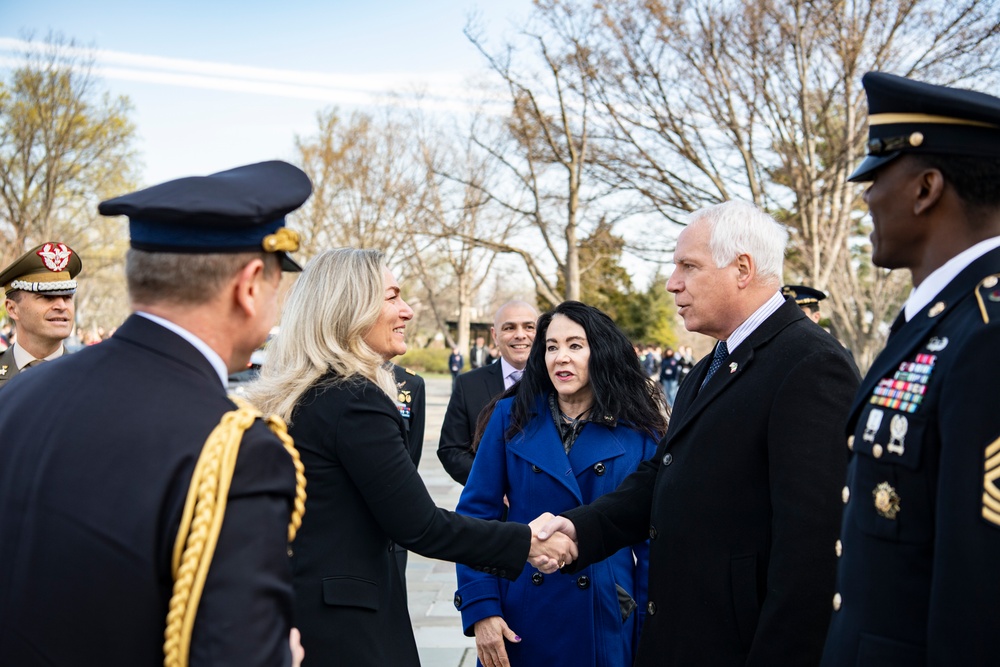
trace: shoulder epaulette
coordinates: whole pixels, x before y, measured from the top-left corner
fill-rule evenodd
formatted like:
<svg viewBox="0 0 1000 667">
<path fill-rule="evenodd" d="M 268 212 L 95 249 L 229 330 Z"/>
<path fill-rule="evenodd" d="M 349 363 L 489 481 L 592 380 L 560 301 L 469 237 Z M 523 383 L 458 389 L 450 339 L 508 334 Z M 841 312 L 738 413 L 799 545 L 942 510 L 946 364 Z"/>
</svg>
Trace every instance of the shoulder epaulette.
<svg viewBox="0 0 1000 667">
<path fill-rule="evenodd" d="M 979 307 L 984 324 L 991 322 L 990 312 L 996 317 L 1000 318 L 1000 285 L 1000 274 L 994 274 L 984 278 L 977 286 L 975 294 Z"/>
<path fill-rule="evenodd" d="M 416 376 L 417 374 L 414 370 L 407 368 L 402 369 L 408 374 Z"/>
</svg>

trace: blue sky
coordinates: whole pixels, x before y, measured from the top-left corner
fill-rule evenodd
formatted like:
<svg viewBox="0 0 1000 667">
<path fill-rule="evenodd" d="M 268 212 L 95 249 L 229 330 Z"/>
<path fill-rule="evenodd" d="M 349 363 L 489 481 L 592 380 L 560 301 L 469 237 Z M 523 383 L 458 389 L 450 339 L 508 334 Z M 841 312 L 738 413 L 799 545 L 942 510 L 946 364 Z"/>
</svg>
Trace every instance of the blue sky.
<svg viewBox="0 0 1000 667">
<path fill-rule="evenodd" d="M 294 159 L 294 136 L 314 133 L 316 112 L 334 105 L 346 109 L 374 104 L 380 93 L 421 90 L 432 96 L 439 110 L 462 109 L 470 78 L 483 71 L 482 59 L 461 33 L 469 15 L 477 12 L 494 40 L 524 24 L 531 0 L 452 0 L 290 1 L 285 2 L 186 0 L 164 3 L 106 1 L 0 0 L 0 69 L 9 67 L 26 33 L 41 41 L 51 30 L 96 50 L 98 73 L 106 90 L 132 99 L 143 163 L 143 181 L 148 184 L 181 176 L 207 173 L 263 159 Z"/>
</svg>

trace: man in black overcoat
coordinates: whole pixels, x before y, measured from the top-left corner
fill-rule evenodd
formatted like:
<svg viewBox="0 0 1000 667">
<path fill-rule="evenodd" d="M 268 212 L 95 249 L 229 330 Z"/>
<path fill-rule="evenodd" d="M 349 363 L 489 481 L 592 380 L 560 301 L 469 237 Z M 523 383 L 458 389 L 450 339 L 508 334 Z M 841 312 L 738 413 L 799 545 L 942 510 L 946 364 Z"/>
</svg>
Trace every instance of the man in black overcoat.
<svg viewBox="0 0 1000 667">
<path fill-rule="evenodd" d="M 869 154 L 850 179 L 869 183 L 864 196 L 872 217 L 872 260 L 880 267 L 910 269 L 914 287 L 892 329 L 885 347 L 861 384 L 846 424 L 850 454 L 841 535 L 835 546 L 840 561 L 831 624 L 823 658 L 823 666 L 997 665 L 996 640 L 1000 633 L 1000 411 L 993 400 L 1000 364 L 1000 98 L 966 90 L 931 85 L 883 73 L 867 73 L 863 79 L 869 103 Z"/>
<path fill-rule="evenodd" d="M 841 431 L 858 379 L 856 367 L 840 345 L 779 293 L 787 231 L 757 207 L 744 202 L 729 202 L 693 213 L 677 241 L 673 273 L 667 284 L 687 329 L 716 338 L 714 353 L 699 361 L 679 390 L 666 434 L 656 454 L 610 494 L 555 519 L 549 526 L 577 537 L 580 558 L 565 570 L 573 571 L 646 537 L 650 539 L 648 600 L 636 663 L 639 667 L 812 665 L 818 663 L 829 618 L 836 557 L 830 544 L 837 532 L 842 507 L 838 497 L 847 461 Z"/>
<path fill-rule="evenodd" d="M 172 554 L 194 467 L 210 433 L 235 406 L 226 396 L 226 375 L 245 366 L 276 320 L 281 269 L 299 268 L 284 252 L 297 249 L 297 235 L 284 227 L 284 216 L 302 204 L 312 189 L 308 178 L 297 167 L 271 161 L 212 175 L 176 180 L 101 203 L 103 215 L 129 215 L 131 244 L 125 267 L 133 313 L 109 340 L 20 374 L 6 386 L 0 413 L 0 664 L 19 667 L 89 665 L 159 665 L 164 663 L 164 630 L 173 589 Z M 293 663 L 289 643 L 293 599 L 288 553 L 288 529 L 296 486 L 292 458 L 275 435 L 258 419 L 242 436 L 224 516 L 193 627 L 188 664 L 194 666 L 286 666 Z"/>
<path fill-rule="evenodd" d="M 463 485 L 468 480 L 474 458 L 472 447 L 479 416 L 491 400 L 516 383 L 523 373 L 534 336 L 538 313 L 534 307 L 524 301 L 512 301 L 503 305 L 496 313 L 491 333 L 500 353 L 500 363 L 489 364 L 459 375 L 456 379 L 443 422 L 437 454 L 444 468 L 453 479 Z"/>
</svg>

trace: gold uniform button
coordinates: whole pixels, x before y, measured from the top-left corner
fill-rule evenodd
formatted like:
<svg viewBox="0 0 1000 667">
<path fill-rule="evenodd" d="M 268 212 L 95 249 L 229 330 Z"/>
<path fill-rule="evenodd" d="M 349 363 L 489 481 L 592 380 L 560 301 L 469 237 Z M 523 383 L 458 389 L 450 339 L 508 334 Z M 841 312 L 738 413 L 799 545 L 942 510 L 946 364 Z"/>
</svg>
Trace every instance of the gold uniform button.
<svg viewBox="0 0 1000 667">
<path fill-rule="evenodd" d="M 843 549 L 841 540 L 839 538 L 835 543 L 835 551 L 836 555 L 838 558 L 842 556 Z"/>
<path fill-rule="evenodd" d="M 842 598 L 840 594 L 836 593 L 833 598 L 833 607 L 834 611 L 840 611 L 842 604 Z"/>
<path fill-rule="evenodd" d="M 881 457 L 883 453 L 883 449 L 882 445 L 878 444 L 874 444 L 872 450 L 873 455 L 876 459 Z"/>
<path fill-rule="evenodd" d="M 842 500 L 844 504 L 848 503 L 850 496 L 850 490 L 848 486 L 844 486 L 842 490 Z"/>
<path fill-rule="evenodd" d="M 854 435 L 852 435 L 848 437 L 847 442 L 847 446 L 849 450 L 853 450 L 854 441 L 855 439 Z"/>
</svg>

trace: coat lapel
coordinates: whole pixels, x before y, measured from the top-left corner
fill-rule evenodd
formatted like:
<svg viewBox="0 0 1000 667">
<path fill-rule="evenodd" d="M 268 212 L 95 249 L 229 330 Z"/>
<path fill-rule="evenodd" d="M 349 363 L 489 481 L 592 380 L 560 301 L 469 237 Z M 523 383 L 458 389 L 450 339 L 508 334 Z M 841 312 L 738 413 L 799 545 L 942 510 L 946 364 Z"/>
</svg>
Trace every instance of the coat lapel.
<svg viewBox="0 0 1000 667">
<path fill-rule="evenodd" d="M 554 479 L 567 489 L 579 503 L 583 503 L 582 495 L 574 474 L 570 461 L 563 448 L 560 436 L 549 412 L 548 407 L 543 400 L 537 405 L 540 417 L 532 421 L 538 422 L 535 427 L 521 433 L 508 444 L 508 449 L 530 465 L 537 466 L 541 471 Z M 583 432 L 588 430 L 584 427 Z"/>
<path fill-rule="evenodd" d="M 505 388 L 502 373 L 502 366 L 499 360 L 486 367 L 487 371 L 484 374 L 484 379 L 485 389 L 490 398 L 499 395 Z"/>
<path fill-rule="evenodd" d="M 747 373 L 753 362 L 756 348 L 767 343 L 780 332 L 793 323 L 804 318 L 800 308 L 791 300 L 787 300 L 782 306 L 759 325 L 730 355 L 722 367 L 716 372 L 703 389 L 699 390 L 711 361 L 711 355 L 706 355 L 692 370 L 684 384 L 695 383 L 690 386 L 683 386 L 678 394 L 666 435 L 667 447 L 682 432 L 720 395 L 730 390 Z"/>
</svg>

